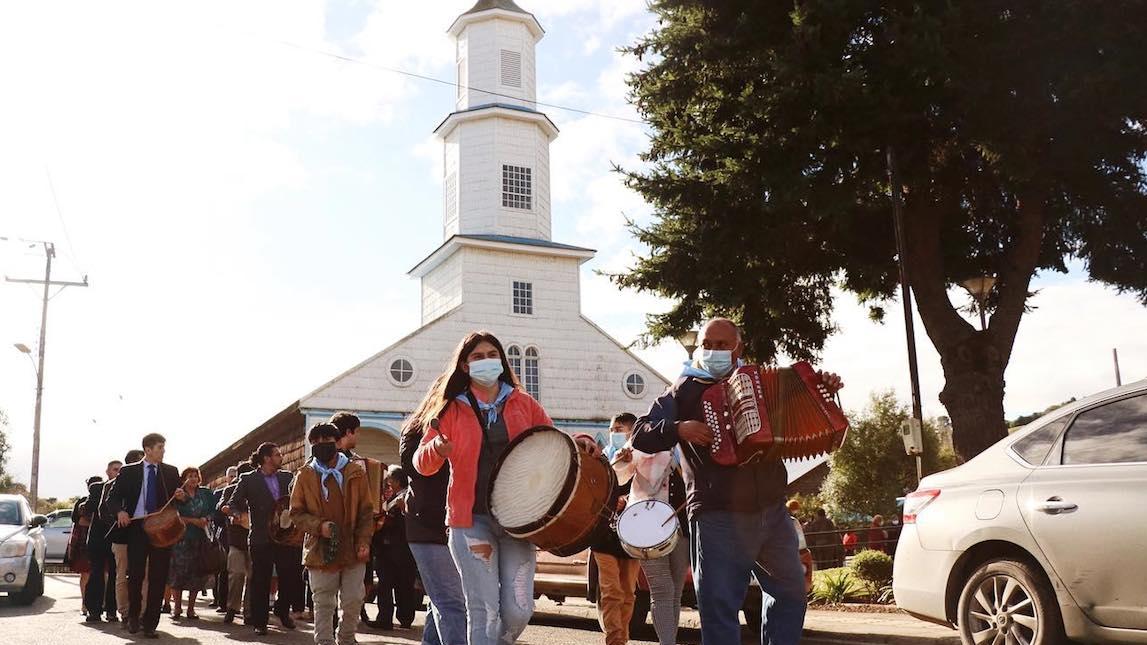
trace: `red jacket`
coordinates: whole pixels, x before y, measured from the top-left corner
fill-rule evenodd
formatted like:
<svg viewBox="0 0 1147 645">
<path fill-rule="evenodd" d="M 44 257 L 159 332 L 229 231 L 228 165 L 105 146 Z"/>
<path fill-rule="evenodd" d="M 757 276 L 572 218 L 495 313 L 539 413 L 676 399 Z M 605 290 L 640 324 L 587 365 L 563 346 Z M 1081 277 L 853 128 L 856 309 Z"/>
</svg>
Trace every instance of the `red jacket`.
<svg viewBox="0 0 1147 645">
<path fill-rule="evenodd" d="M 482 430 L 471 406 L 465 402 L 453 400 L 439 421 L 439 431 L 427 430 L 414 456 L 413 462 L 416 470 L 422 475 L 430 476 L 436 473 L 446 461 L 429 443 L 440 433 L 447 437 L 454 446 L 450 458 L 450 477 L 447 493 L 446 526 L 466 529 L 473 525 L 472 512 L 474 504 L 478 462 L 482 439 Z M 516 389 L 505 401 L 501 414 L 505 422 L 509 439 L 512 440 L 526 430 L 537 425 L 552 425 L 552 421 L 540 404 L 524 391 Z"/>
</svg>

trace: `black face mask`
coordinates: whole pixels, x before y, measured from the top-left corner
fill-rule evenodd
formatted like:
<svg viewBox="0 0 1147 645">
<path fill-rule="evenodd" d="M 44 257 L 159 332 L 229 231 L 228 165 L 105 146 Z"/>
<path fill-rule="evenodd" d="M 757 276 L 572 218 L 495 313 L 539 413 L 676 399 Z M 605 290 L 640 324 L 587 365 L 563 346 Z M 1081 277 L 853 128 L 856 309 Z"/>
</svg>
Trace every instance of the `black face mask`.
<svg viewBox="0 0 1147 645">
<path fill-rule="evenodd" d="M 317 443 L 312 446 L 312 453 L 317 460 L 325 465 L 331 461 L 338 451 L 336 443 L 327 442 L 329 443 Z"/>
</svg>

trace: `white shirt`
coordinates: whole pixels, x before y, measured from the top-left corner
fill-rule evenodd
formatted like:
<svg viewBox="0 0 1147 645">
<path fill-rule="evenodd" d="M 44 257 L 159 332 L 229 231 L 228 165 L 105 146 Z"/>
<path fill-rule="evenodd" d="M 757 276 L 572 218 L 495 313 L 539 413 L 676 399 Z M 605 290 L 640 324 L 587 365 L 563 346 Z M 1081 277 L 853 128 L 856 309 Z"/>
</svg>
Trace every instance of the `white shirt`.
<svg viewBox="0 0 1147 645">
<path fill-rule="evenodd" d="M 149 473 L 148 471 L 149 467 L 154 467 L 156 475 L 157 482 L 160 475 L 158 464 L 153 464 L 145 459 L 143 462 L 143 471 L 142 480 L 139 498 L 136 507 L 132 516 L 134 518 L 140 518 L 146 515 L 146 501 L 147 497 Z"/>
</svg>

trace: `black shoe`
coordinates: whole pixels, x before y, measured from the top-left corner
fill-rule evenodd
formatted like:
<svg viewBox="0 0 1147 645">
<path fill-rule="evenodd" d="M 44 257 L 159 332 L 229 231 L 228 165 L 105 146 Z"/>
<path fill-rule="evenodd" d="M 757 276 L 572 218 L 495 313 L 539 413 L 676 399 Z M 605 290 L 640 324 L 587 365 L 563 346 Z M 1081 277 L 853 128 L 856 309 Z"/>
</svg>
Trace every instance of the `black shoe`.
<svg viewBox="0 0 1147 645">
<path fill-rule="evenodd" d="M 230 610 L 226 610 L 224 616 L 224 617 L 222 622 L 226 624 L 233 624 L 235 617 L 235 612 Z"/>
<path fill-rule="evenodd" d="M 412 625 L 412 621 L 411 623 L 400 623 L 400 627 L 403 629 L 411 629 Z"/>
<path fill-rule="evenodd" d="M 256 626 L 254 629 L 254 633 L 260 636 L 264 636 L 268 634 L 268 628 L 264 626 Z"/>
<path fill-rule="evenodd" d="M 127 631 L 132 634 L 138 633 L 140 630 L 139 617 L 129 617 L 127 624 Z"/>
<path fill-rule="evenodd" d="M 108 613 L 105 620 L 110 623 L 114 623 L 119 621 L 119 620 L 118 616 L 114 613 Z"/>
<path fill-rule="evenodd" d="M 282 614 L 277 616 L 279 619 L 284 629 L 291 630 L 295 629 L 296 625 L 294 621 L 289 614 Z"/>
<path fill-rule="evenodd" d="M 171 612 L 171 605 L 167 603 L 164 603 L 160 611 L 161 614 L 170 614 Z"/>
<path fill-rule="evenodd" d="M 220 606 L 215 610 L 217 614 L 218 613 L 223 614 L 227 613 L 228 609 L 224 606 Z"/>
<path fill-rule="evenodd" d="M 218 601 L 213 600 L 209 603 L 208 607 L 210 608 L 214 608 L 219 606 L 217 602 Z"/>
<path fill-rule="evenodd" d="M 150 639 L 157 639 L 158 635 L 154 629 L 144 629 L 141 635 L 143 638 Z"/>
<path fill-rule="evenodd" d="M 95 614 L 93 615 L 88 615 L 83 622 L 88 623 L 101 623 L 103 622 L 99 614 Z"/>
</svg>

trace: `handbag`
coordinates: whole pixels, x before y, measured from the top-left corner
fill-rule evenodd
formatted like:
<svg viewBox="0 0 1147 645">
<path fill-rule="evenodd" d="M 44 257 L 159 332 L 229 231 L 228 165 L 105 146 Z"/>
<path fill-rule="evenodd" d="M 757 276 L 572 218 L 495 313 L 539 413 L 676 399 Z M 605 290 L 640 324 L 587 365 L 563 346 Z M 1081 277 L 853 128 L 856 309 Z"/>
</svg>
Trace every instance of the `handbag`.
<svg viewBox="0 0 1147 645">
<path fill-rule="evenodd" d="M 210 540 L 205 540 L 200 542 L 198 562 L 198 572 L 202 575 L 212 576 L 220 573 L 226 569 L 227 555 L 220 543 Z"/>
</svg>

